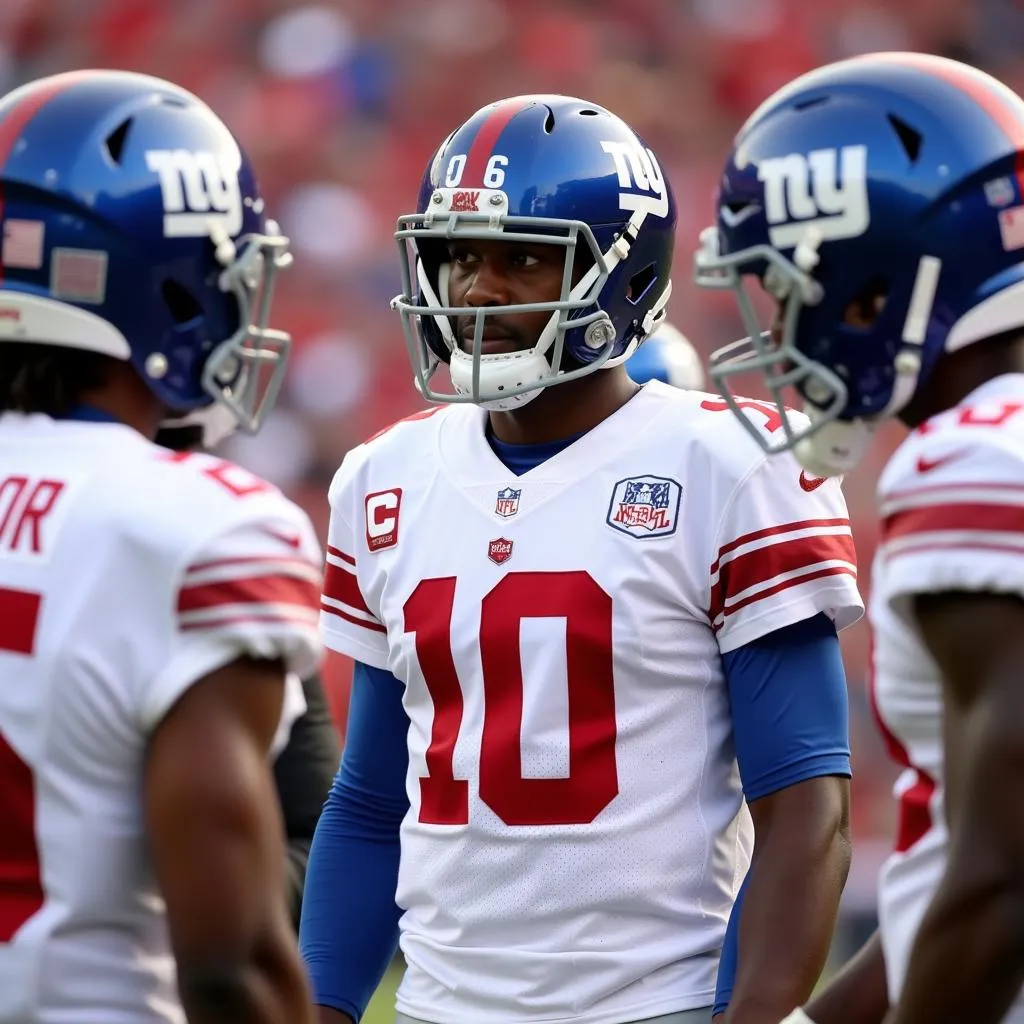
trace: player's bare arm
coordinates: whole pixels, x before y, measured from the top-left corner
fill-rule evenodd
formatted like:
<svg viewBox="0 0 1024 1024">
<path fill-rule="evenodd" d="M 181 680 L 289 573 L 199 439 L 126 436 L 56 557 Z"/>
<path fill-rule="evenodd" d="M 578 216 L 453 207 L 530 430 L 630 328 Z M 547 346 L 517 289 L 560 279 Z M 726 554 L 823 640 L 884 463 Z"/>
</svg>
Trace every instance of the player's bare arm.
<svg viewBox="0 0 1024 1024">
<path fill-rule="evenodd" d="M 860 950 L 847 962 L 829 984 L 804 1007 L 795 1011 L 781 1024 L 881 1024 L 889 1008 L 884 957 L 880 934 L 876 931 Z"/>
<path fill-rule="evenodd" d="M 877 930 L 856 955 L 847 962 L 829 985 L 806 1006 L 806 1014 L 817 1024 L 881 1024 L 889 1008 L 884 955 L 880 935 Z"/>
<path fill-rule="evenodd" d="M 803 781 L 751 802 L 750 809 L 755 827 L 755 849 L 740 923 L 739 962 L 733 994 L 726 1014 L 715 1019 L 726 1024 L 775 1024 L 795 1006 L 801 1004 L 814 988 L 828 955 L 839 899 L 850 863 L 849 812 L 849 782 L 846 778 L 823 776 Z"/>
<path fill-rule="evenodd" d="M 917 934 L 902 995 L 886 1024 L 927 1021 L 931 1024 L 969 1020 L 974 1024 L 995 1024 L 1002 1019 L 1024 984 L 1024 959 L 1019 955 L 1024 941 L 1024 817 L 1019 813 L 1024 799 L 1024 694 L 1019 671 L 1024 659 L 1024 603 L 1017 597 L 988 594 L 950 593 L 918 596 L 915 603 L 921 633 L 942 674 L 945 715 L 945 762 L 948 774 L 946 808 L 950 837 L 949 858 L 945 874 Z"/>
<path fill-rule="evenodd" d="M 156 875 L 165 900 L 181 998 L 190 1024 L 302 1024 L 313 1021 L 306 984 L 280 883 L 284 870 L 285 850 L 280 816 L 267 754 L 281 715 L 285 672 L 279 663 L 239 659 L 192 685 L 157 727 L 148 746 L 145 781 L 146 823 Z"/>
</svg>

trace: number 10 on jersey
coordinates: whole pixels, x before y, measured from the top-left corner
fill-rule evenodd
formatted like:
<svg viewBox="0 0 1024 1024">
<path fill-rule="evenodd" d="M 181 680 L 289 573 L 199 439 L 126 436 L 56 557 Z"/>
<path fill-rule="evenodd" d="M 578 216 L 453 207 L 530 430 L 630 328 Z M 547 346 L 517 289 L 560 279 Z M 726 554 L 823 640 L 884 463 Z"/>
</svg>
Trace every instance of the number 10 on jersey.
<svg viewBox="0 0 1024 1024">
<path fill-rule="evenodd" d="M 478 774 L 480 799 L 508 826 L 586 824 L 591 822 L 618 794 L 615 704 L 612 653 L 612 599 L 586 571 L 508 573 L 481 601 L 479 646 L 484 710 Z M 452 654 L 451 623 L 457 583 L 455 577 L 425 579 L 416 587 L 404 606 L 404 631 L 415 634 L 416 657 L 435 710 L 426 757 L 427 776 L 420 779 L 420 823 L 462 826 L 469 823 L 469 783 L 454 776 L 453 755 L 463 717 L 463 691 Z M 526 618 L 556 618 L 565 620 L 569 771 L 565 778 L 523 778 L 521 747 L 524 693 L 520 639 L 520 624 Z M 549 680 L 541 685 L 558 685 L 560 680 Z"/>
</svg>

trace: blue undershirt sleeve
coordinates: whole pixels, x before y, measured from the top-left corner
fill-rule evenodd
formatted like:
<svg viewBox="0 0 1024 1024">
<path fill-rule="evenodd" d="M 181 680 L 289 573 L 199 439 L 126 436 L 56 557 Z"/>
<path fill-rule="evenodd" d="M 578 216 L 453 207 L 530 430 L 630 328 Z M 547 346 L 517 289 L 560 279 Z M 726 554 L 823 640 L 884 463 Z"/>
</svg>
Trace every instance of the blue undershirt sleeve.
<svg viewBox="0 0 1024 1024">
<path fill-rule="evenodd" d="M 722 656 L 731 708 L 736 755 L 745 797 L 750 802 L 806 780 L 825 775 L 851 776 L 846 679 L 838 638 L 832 621 L 822 613 L 767 635 Z M 724 1012 L 731 996 L 739 957 L 739 924 L 747 882 L 745 878 L 730 915 L 719 968 L 714 1014 Z"/>
<path fill-rule="evenodd" d="M 345 749 L 312 841 L 301 916 L 299 942 L 312 985 L 315 1003 L 340 1010 L 359 1020 L 397 949 L 400 910 L 395 903 L 399 861 L 399 827 L 409 806 L 406 792 L 408 719 L 402 706 L 403 684 L 388 672 L 357 662 L 354 668 Z"/>
<path fill-rule="evenodd" d="M 771 633 L 722 656 L 731 709 L 735 748 L 745 797 L 749 802 L 807 779 L 825 775 L 851 776 L 846 678 L 838 639 L 833 623 L 826 615 L 820 614 Z"/>
</svg>

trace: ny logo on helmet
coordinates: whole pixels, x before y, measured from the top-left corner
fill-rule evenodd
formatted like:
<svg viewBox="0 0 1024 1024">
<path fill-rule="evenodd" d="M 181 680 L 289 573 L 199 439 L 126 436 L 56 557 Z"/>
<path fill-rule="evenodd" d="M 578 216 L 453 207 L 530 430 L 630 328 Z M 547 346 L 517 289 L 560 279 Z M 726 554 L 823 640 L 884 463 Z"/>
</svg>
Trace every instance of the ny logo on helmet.
<svg viewBox="0 0 1024 1024">
<path fill-rule="evenodd" d="M 763 184 L 765 210 L 772 245 L 780 249 L 798 246 L 809 226 L 816 228 L 824 240 L 858 237 L 868 228 L 870 220 L 866 177 L 867 147 L 862 144 L 833 149 L 823 149 L 804 154 L 797 153 L 761 160 L 757 176 Z"/>
<path fill-rule="evenodd" d="M 668 194 L 663 173 L 652 151 L 641 146 L 638 142 L 602 141 L 601 146 L 612 158 L 620 187 L 629 191 L 620 192 L 619 201 L 620 209 L 633 211 L 664 218 L 669 213 Z"/>
<path fill-rule="evenodd" d="M 236 237 L 242 229 L 243 211 L 238 175 L 240 160 L 237 153 L 216 155 L 209 151 L 170 150 L 148 150 L 145 155 L 147 168 L 158 175 L 165 214 L 163 224 L 165 237 L 207 237 L 212 223 L 219 223 L 231 238 Z"/>
</svg>

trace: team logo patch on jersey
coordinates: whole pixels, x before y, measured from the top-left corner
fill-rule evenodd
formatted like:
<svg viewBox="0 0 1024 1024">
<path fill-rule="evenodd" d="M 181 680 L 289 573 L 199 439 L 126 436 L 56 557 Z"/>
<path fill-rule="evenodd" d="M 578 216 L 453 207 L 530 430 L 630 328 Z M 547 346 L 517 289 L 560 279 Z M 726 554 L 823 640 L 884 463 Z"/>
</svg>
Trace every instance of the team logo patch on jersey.
<svg viewBox="0 0 1024 1024">
<path fill-rule="evenodd" d="M 519 501 L 522 491 L 521 489 L 513 489 L 510 485 L 497 492 L 495 511 L 497 515 L 503 518 L 509 518 L 517 514 L 519 510 Z"/>
<path fill-rule="evenodd" d="M 397 545 L 398 539 L 399 515 L 402 494 L 401 487 L 365 495 L 366 539 L 369 551 L 374 552 Z"/>
<path fill-rule="evenodd" d="M 505 538 L 498 538 L 489 542 L 488 549 L 488 558 L 497 565 L 503 565 L 511 556 L 513 548 L 513 542 Z"/>
<path fill-rule="evenodd" d="M 643 476 L 619 481 L 614 488 L 606 521 L 612 528 L 639 538 L 662 536 L 673 533 L 676 528 L 682 487 L 675 480 L 654 476 Z"/>
</svg>

